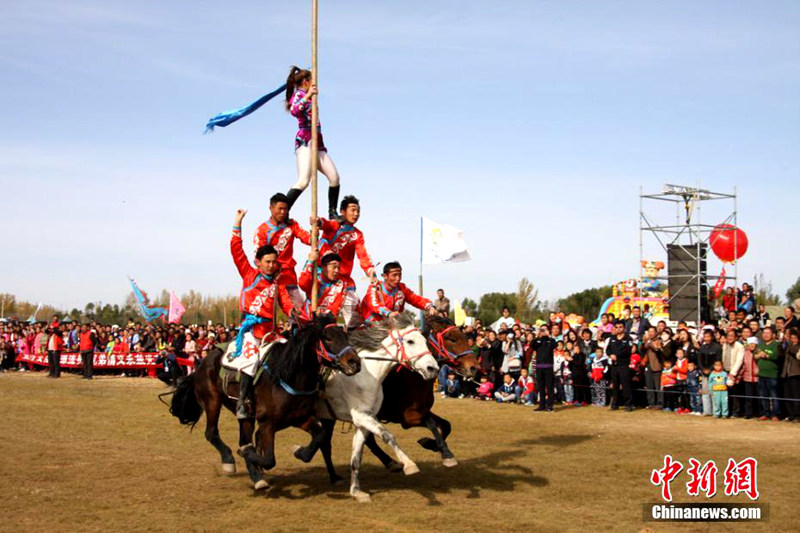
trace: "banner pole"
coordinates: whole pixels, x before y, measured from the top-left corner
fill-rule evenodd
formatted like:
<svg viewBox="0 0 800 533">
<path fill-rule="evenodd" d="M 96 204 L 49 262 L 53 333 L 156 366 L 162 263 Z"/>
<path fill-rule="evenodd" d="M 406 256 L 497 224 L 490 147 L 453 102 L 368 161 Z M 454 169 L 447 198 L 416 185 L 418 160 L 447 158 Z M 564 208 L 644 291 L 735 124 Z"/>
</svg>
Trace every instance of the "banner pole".
<svg viewBox="0 0 800 533">
<path fill-rule="evenodd" d="M 311 211 L 312 217 L 316 218 L 318 211 L 318 185 L 317 181 L 318 165 L 318 108 L 317 95 L 313 95 L 312 102 L 311 145 L 310 149 L 311 165 Z M 312 73 L 312 86 L 317 86 L 317 48 L 318 26 L 318 0 L 312 0 L 312 33 L 311 37 Z M 312 277 L 313 281 L 311 297 L 311 311 L 315 312 L 317 308 L 318 281 L 316 271 L 317 265 L 316 260 L 312 266 Z M 318 225 L 314 224 L 311 229 L 311 250 L 318 250 L 318 236 L 319 230 Z"/>
</svg>

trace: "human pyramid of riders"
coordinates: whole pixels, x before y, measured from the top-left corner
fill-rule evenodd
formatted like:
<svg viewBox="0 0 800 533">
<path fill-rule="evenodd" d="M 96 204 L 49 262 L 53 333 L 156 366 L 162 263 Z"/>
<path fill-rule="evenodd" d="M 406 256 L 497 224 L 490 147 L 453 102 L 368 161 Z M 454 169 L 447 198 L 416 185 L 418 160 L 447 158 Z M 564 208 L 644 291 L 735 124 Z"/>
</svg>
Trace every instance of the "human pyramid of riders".
<svg viewBox="0 0 800 533">
<path fill-rule="evenodd" d="M 183 424 L 194 425 L 206 414 L 206 439 L 219 451 L 224 473 L 236 472 L 234 456 L 219 434 L 218 422 L 223 407 L 235 411 L 239 424 L 239 448 L 256 491 L 269 486 L 263 474 L 275 466 L 275 433 L 289 426 L 308 431 L 312 442 L 296 449 L 293 456 L 307 463 L 320 450 L 332 483 L 340 480 L 332 463 L 331 442 L 335 420 L 351 422 L 354 428 L 350 462 L 350 494 L 359 501 L 369 501 L 370 496 L 359 487 L 359 472 L 364 445 L 389 469 L 411 475 L 420 471 L 380 420 L 400 423 L 405 427 L 427 427 L 434 437 L 417 441 L 426 449 L 440 453 L 445 468 L 458 464 L 446 442 L 451 423 L 433 413 L 433 380 L 440 371 L 436 356 L 461 370 L 465 377 L 472 378 L 480 366 L 464 335 L 449 319 L 438 317 L 430 301 L 412 292 L 403 283 L 400 263 L 386 262 L 379 280 L 367 251 L 363 234 L 356 226 L 361 212 L 358 198 L 348 195 L 339 203 L 339 176 L 320 135 L 317 139 L 319 168 L 330 181 L 328 218 L 310 217 L 311 228 L 322 233 L 318 246 L 312 247 L 298 278 L 294 256 L 294 239 L 311 246 L 312 234 L 288 216 L 291 208 L 311 180 L 312 99 L 317 93 L 309 71 L 293 67 L 286 83 L 286 108 L 300 123 L 295 142 L 299 180 L 286 194 L 277 193 L 270 198 L 269 219 L 257 228 L 254 239 L 255 257 L 252 265 L 244 249 L 242 235 L 243 209 L 237 210 L 231 240 L 231 254 L 243 281 L 239 304 L 243 317 L 234 343 L 215 345 L 194 372 L 176 382 L 169 411 Z M 360 300 L 353 277 L 355 257 L 370 281 Z M 405 311 L 405 303 L 430 312 L 421 331 Z M 293 323 L 289 331 L 279 335 L 275 324 L 279 308 Z M 395 461 L 378 446 L 376 436 L 393 450 Z M 238 111 L 223 114 L 224 118 L 245 116 Z"/>
<path fill-rule="evenodd" d="M 318 226 L 321 236 L 318 249 L 311 249 L 298 279 L 294 254 L 294 240 L 311 246 L 311 233 L 288 215 L 292 206 L 308 185 L 311 175 L 311 98 L 317 94 L 317 88 L 311 85 L 311 71 L 293 67 L 287 80 L 286 108 L 298 121 L 299 128 L 295 138 L 298 178 L 287 194 L 277 193 L 270 198 L 269 218 L 258 227 L 253 240 L 255 257 L 253 267 L 243 249 L 242 223 L 247 211 L 240 209 L 236 212 L 231 241 L 231 254 L 242 279 L 240 306 L 243 318 L 236 341 L 227 354 L 222 365 L 240 372 L 240 388 L 236 412 L 237 418 L 246 419 L 251 416 L 249 399 L 254 375 L 262 362 L 261 357 L 265 346 L 282 340 L 277 333 L 275 323 L 277 306 L 288 316 L 308 320 L 312 318 L 311 299 L 315 276 L 317 281 L 317 302 L 316 315 L 327 315 L 334 323 L 341 316 L 347 330 L 370 326 L 378 321 L 403 313 L 406 303 L 423 310 L 433 310 L 431 301 L 412 292 L 402 281 L 402 266 L 397 262 L 387 262 L 383 268 L 381 281 L 376 274 L 374 265 L 366 249 L 364 235 L 356 226 L 360 216 L 360 202 L 354 195 L 345 196 L 337 207 L 340 186 L 338 172 L 318 131 L 319 170 L 329 179 L 329 215 L 328 219 L 311 217 L 310 224 Z M 355 257 L 370 280 L 363 299 L 359 298 L 353 272 Z"/>
</svg>

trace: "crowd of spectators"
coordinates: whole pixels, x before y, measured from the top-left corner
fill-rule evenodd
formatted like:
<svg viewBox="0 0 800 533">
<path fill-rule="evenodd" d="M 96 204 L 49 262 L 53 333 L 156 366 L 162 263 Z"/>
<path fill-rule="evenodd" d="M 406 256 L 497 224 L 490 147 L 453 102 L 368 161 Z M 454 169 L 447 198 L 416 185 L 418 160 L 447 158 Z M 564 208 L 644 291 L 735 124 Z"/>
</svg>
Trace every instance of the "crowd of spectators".
<svg viewBox="0 0 800 533">
<path fill-rule="evenodd" d="M 100 324 L 94 321 L 83 323 L 59 319 L 57 315 L 48 322 L 38 322 L 34 323 L 9 321 L 0 324 L 0 356 L 2 360 L 0 372 L 15 368 L 22 372 L 42 369 L 20 360 L 27 355 L 47 355 L 49 377 L 60 378 L 61 370 L 58 357 L 62 353 L 80 353 L 83 359 L 82 374 L 84 378 L 91 379 L 95 373 L 119 373 L 119 370 L 95 370 L 90 363 L 94 354 L 100 352 L 116 356 L 122 356 L 132 353 L 158 353 L 160 370 L 172 380 L 182 372 L 176 361 L 180 359 L 196 362 L 205 357 L 209 347 L 215 343 L 223 343 L 233 339 L 236 334 L 236 326 L 219 324 L 197 325 L 137 323 L 131 320 L 124 326 Z M 145 375 L 145 370 L 126 370 L 121 374 L 129 376 Z"/>
<path fill-rule="evenodd" d="M 555 404 L 633 409 L 637 407 L 698 416 L 737 417 L 800 422 L 800 321 L 796 307 L 800 305 L 800 298 L 773 319 L 762 305 L 758 305 L 747 283 L 718 308 L 719 318 L 693 328 L 683 321 L 671 328 L 665 320 L 653 321 L 647 309 L 627 306 L 620 317 L 604 313 L 598 325 L 571 325 L 555 314 L 541 324 L 519 323 L 506 308 L 494 323 L 485 327 L 479 319 L 461 327 L 481 364 L 481 372 L 476 380 L 465 381 L 446 365 L 442 367 L 437 386 L 442 397 L 471 398 L 502 403 L 536 405 L 538 411 L 552 411 Z M 175 360 L 200 361 L 212 345 L 235 339 L 236 325 L 141 324 L 131 320 L 124 326 L 62 321 L 55 315 L 50 322 L 33 323 L 10 321 L 0 323 L 0 369 L 34 370 L 33 366 L 19 360 L 26 354 L 48 355 L 50 377 L 60 377 L 59 355 L 63 352 L 81 352 L 84 364 L 81 372 L 86 379 L 93 378 L 92 355 L 100 351 L 113 356 L 137 352 L 158 353 L 159 378 L 171 382 L 183 372 Z M 448 315 L 451 305 L 440 289 L 435 306 L 440 315 Z M 126 370 L 123 375 L 145 375 L 143 370 Z M 282 321 L 279 328 L 286 330 L 289 326 Z"/>
<path fill-rule="evenodd" d="M 480 360 L 482 371 L 477 381 L 464 381 L 449 367 L 442 368 L 437 387 L 442 397 L 471 398 L 502 403 L 537 405 L 537 410 L 550 412 L 555 404 L 633 409 L 637 407 L 689 415 L 747 419 L 800 421 L 800 320 L 795 306 L 784 307 L 783 316 L 771 318 L 763 305 L 757 305 L 749 285 L 745 284 L 738 295 L 731 291 L 735 305 L 719 310 L 719 318 L 692 328 L 684 321 L 671 328 L 665 320 L 656 321 L 639 307 L 626 307 L 620 317 L 604 313 L 598 325 L 573 327 L 553 313 L 548 322 L 538 325 L 519 323 L 506 308 L 499 319 L 490 326 L 484 326 L 479 320 L 463 329 L 472 348 Z"/>
</svg>

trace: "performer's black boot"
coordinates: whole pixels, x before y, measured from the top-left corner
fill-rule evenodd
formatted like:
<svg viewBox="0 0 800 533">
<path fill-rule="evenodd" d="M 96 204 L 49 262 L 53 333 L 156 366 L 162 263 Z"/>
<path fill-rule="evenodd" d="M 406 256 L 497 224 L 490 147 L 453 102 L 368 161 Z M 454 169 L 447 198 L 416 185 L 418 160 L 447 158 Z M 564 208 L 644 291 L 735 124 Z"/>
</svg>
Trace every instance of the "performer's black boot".
<svg viewBox="0 0 800 533">
<path fill-rule="evenodd" d="M 288 192 L 286 196 L 288 197 L 289 203 L 288 207 L 291 209 L 291 208 L 296 201 L 302 193 L 303 192 L 301 189 L 291 188 Z"/>
<path fill-rule="evenodd" d="M 245 419 L 250 418 L 245 402 L 246 402 L 250 394 L 252 386 L 252 377 L 242 372 L 240 374 L 239 397 L 238 395 L 236 414 L 237 419 Z"/>
<path fill-rule="evenodd" d="M 342 220 L 337 209 L 338 202 L 340 190 L 340 186 L 329 186 L 328 192 L 329 214 L 329 219 L 334 220 L 341 222 Z"/>
</svg>

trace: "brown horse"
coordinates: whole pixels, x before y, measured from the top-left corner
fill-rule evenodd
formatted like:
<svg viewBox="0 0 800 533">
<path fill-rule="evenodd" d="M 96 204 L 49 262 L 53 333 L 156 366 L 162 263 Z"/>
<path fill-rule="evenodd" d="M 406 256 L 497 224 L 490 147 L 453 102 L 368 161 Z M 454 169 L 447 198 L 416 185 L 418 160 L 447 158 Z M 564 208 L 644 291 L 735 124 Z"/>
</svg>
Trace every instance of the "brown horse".
<svg viewBox="0 0 800 533">
<path fill-rule="evenodd" d="M 401 366 L 398 371 L 390 373 L 383 383 L 384 401 L 377 416 L 379 420 L 398 423 L 405 429 L 413 427 L 426 427 L 433 433 L 433 438 L 428 437 L 419 439 L 418 443 L 426 449 L 442 453 L 443 466 L 450 467 L 456 466 L 457 462 L 446 441 L 451 431 L 451 423 L 432 412 L 434 397 L 433 384 L 415 372 Z M 468 379 L 472 379 L 480 369 L 478 358 L 469 347 L 465 335 L 450 319 L 434 316 L 426 317 L 423 333 L 428 340 L 429 347 L 439 360 L 440 364 L 446 364 Z M 331 482 L 335 483 L 341 479 L 335 472 L 330 454 L 330 442 L 334 426 L 333 421 L 323 419 L 322 423 L 326 431 L 326 439 L 321 448 Z M 377 444 L 374 435 L 370 433 L 365 442 L 370 451 L 391 471 L 402 471 L 402 465 L 395 461 Z"/>
<path fill-rule="evenodd" d="M 328 318 L 316 317 L 312 323 L 294 331 L 288 342 L 271 346 L 266 358 L 265 371 L 254 387 L 255 417 L 239 421 L 239 454 L 244 458 L 248 472 L 256 490 L 268 487 L 262 471 L 275 467 L 275 433 L 290 426 L 301 428 L 311 434 L 312 442 L 297 457 L 308 463 L 324 439 L 325 433 L 315 413 L 321 365 L 340 370 L 347 375 L 359 373 L 361 363 L 345 332 Z M 231 450 L 220 438 L 218 427 L 219 416 L 223 406 L 234 413 L 238 390 L 226 392 L 220 376 L 222 349 L 214 347 L 193 374 L 179 380 L 172 399 L 170 411 L 183 424 L 194 427 L 204 410 L 206 414 L 205 438 L 220 452 L 223 470 L 231 474 L 235 472 L 235 460 Z M 255 432 L 255 446 L 252 440 Z"/>
</svg>

